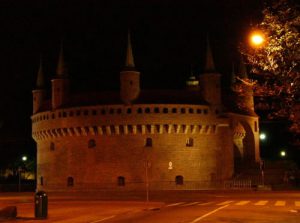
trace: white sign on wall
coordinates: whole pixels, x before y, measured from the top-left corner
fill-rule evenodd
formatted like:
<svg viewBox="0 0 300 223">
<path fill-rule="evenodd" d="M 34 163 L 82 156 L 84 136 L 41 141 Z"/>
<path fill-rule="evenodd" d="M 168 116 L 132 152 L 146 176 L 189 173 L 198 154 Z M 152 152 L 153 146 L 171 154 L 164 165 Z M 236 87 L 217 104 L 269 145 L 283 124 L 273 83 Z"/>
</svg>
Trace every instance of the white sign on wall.
<svg viewBox="0 0 300 223">
<path fill-rule="evenodd" d="M 169 170 L 173 169 L 173 165 L 172 162 L 169 162 L 168 166 L 169 164 L 168 168 Z"/>
</svg>

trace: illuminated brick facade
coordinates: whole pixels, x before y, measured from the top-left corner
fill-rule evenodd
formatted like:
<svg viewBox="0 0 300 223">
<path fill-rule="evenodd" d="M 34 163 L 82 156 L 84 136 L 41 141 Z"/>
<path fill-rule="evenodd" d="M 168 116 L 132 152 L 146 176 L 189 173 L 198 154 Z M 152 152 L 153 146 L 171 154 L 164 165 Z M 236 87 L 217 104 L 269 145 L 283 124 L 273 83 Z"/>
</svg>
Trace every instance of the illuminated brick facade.
<svg viewBox="0 0 300 223">
<path fill-rule="evenodd" d="M 63 71 L 60 58 L 58 74 L 52 81 L 52 98 L 46 101 L 42 82 L 38 84 L 38 89 L 33 91 L 33 98 L 32 135 L 37 144 L 37 186 L 39 190 L 54 191 L 89 191 L 106 189 L 117 190 L 144 190 L 147 180 L 151 190 L 184 189 L 199 189 L 212 188 L 220 185 L 223 181 L 231 178 L 234 173 L 236 161 L 251 164 L 259 161 L 258 130 L 258 117 L 254 114 L 245 114 L 233 112 L 224 112 L 220 84 L 220 75 L 215 72 L 208 72 L 200 77 L 200 86 L 187 86 L 187 89 L 179 91 L 146 91 L 140 89 L 140 74 L 135 69 L 130 44 L 128 44 L 126 67 L 120 74 L 121 92 L 101 92 L 91 95 L 86 94 L 76 95 L 69 94 L 69 78 Z M 195 80 L 186 83 L 199 84 Z"/>
</svg>

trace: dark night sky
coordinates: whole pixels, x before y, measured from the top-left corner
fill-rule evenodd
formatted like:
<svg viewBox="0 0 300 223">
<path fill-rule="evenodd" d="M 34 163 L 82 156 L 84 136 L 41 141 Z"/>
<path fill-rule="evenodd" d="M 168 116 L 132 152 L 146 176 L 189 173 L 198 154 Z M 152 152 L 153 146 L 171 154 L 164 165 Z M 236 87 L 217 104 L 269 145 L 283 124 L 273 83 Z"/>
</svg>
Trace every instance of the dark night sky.
<svg viewBox="0 0 300 223">
<path fill-rule="evenodd" d="M 30 116 L 32 111 L 31 92 L 35 84 L 40 55 L 42 55 L 46 79 L 49 85 L 55 71 L 60 43 L 63 38 L 65 56 L 69 70 L 73 90 L 100 89 L 117 89 L 119 82 L 119 73 L 124 63 L 126 44 L 127 31 L 130 27 L 136 66 L 141 73 L 142 88 L 178 88 L 183 86 L 184 81 L 189 74 L 192 65 L 194 73 L 199 74 L 203 68 L 204 60 L 206 35 L 209 33 L 212 48 L 217 69 L 226 79 L 231 71 L 232 61 L 236 60 L 238 43 L 242 42 L 253 24 L 259 20 L 262 4 L 261 0 L 215 0 L 203 1 L 149 0 L 131 1 L 121 0 L 117 1 L 85 0 L 80 1 L 70 0 L 51 1 L 41 0 L 0 0 L 0 70 L 1 77 L 0 88 L 1 105 L 0 116 L 0 150 L 4 152 L 8 148 L 30 151 L 35 151 L 30 136 L 31 127 Z"/>
</svg>

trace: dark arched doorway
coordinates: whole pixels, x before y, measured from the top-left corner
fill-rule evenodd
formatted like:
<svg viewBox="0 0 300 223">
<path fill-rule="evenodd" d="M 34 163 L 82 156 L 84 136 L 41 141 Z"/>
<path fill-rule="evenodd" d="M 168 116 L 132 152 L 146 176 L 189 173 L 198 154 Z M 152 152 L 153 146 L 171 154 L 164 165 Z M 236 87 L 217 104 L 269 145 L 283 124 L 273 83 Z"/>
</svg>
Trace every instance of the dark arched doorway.
<svg viewBox="0 0 300 223">
<path fill-rule="evenodd" d="M 238 121 L 234 128 L 233 140 L 234 144 L 234 159 L 235 171 L 238 171 L 239 169 L 248 167 L 254 164 L 255 162 L 255 143 L 254 134 L 252 129 L 249 124 L 245 121 Z"/>
</svg>

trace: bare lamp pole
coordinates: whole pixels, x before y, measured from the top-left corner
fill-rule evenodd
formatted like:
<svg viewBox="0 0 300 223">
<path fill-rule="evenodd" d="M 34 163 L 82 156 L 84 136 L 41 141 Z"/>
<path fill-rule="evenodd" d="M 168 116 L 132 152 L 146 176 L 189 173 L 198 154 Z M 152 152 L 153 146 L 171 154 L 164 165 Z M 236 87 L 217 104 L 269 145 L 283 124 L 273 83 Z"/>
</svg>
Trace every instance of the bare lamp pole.
<svg viewBox="0 0 300 223">
<path fill-rule="evenodd" d="M 264 171 L 265 165 L 264 160 L 261 160 L 260 163 L 260 167 L 262 179 L 262 184 L 264 187 Z"/>
<path fill-rule="evenodd" d="M 145 168 L 146 182 L 146 201 L 149 202 L 149 181 L 148 172 L 148 168 L 149 168 L 151 164 L 147 159 L 145 163 Z"/>
<path fill-rule="evenodd" d="M 19 167 L 18 170 L 18 192 L 21 192 L 21 167 Z"/>
</svg>

